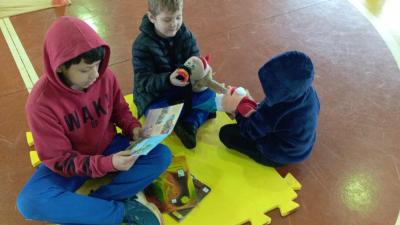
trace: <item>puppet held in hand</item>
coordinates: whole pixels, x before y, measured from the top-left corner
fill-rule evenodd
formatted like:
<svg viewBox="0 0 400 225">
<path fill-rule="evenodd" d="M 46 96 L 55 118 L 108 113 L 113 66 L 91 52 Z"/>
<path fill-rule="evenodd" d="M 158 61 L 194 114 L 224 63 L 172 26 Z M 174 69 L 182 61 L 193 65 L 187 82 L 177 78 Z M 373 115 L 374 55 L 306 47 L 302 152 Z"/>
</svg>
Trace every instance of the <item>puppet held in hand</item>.
<svg viewBox="0 0 400 225">
<path fill-rule="evenodd" d="M 257 105 L 248 93 L 248 91 L 241 87 L 237 88 L 228 87 L 214 80 L 211 66 L 208 64 L 209 56 L 203 57 L 192 56 L 177 70 L 179 79 L 185 82 L 190 81 L 193 92 L 200 92 L 209 88 L 217 93 L 216 97 L 210 101 L 199 106 L 197 108 L 205 111 L 216 112 L 214 111 L 226 112 L 233 120 L 238 107 L 239 112 L 244 114 L 242 116 L 248 117 L 253 112 L 253 108 Z M 238 106 L 240 102 L 240 108 Z"/>
<path fill-rule="evenodd" d="M 200 92 L 205 90 L 209 88 L 217 93 L 224 93 L 228 90 L 225 87 L 225 85 L 218 82 L 213 79 L 212 67 L 208 64 L 209 56 L 203 57 L 191 56 L 184 64 L 184 65 L 178 68 L 178 72 L 179 76 L 182 81 L 190 81 L 192 88 L 193 92 Z"/>
</svg>

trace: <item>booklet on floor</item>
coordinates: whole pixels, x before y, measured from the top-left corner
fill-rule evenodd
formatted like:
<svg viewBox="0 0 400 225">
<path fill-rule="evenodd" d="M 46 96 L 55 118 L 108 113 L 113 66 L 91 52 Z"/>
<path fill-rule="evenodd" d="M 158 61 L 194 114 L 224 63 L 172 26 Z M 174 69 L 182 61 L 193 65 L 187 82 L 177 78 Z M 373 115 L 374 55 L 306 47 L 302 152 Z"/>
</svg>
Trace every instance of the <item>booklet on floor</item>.
<svg viewBox="0 0 400 225">
<path fill-rule="evenodd" d="M 194 210 L 203 198 L 211 192 L 211 188 L 193 176 L 190 172 L 187 161 L 185 156 L 182 155 L 178 156 L 174 156 L 171 163 L 167 169 L 167 170 L 156 179 L 144 190 L 147 200 L 155 204 L 162 213 L 167 213 L 178 222 L 182 221 L 192 210 Z"/>
</svg>

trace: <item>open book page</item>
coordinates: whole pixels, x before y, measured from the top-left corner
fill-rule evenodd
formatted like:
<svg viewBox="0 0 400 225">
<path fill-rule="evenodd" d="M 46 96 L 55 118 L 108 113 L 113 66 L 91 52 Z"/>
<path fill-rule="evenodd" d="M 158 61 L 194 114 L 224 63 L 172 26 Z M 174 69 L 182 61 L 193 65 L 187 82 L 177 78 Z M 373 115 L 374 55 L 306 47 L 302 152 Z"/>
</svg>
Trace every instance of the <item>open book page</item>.
<svg viewBox="0 0 400 225">
<path fill-rule="evenodd" d="M 174 127 L 178 119 L 183 106 L 183 103 L 175 105 L 174 105 L 167 107 L 155 109 L 150 110 L 147 116 L 145 121 L 144 126 L 145 133 L 150 135 L 151 136 L 155 136 L 163 134 L 168 134 L 172 133 Z"/>
<path fill-rule="evenodd" d="M 162 108 L 154 109 L 150 110 L 146 118 L 144 125 L 144 131 L 148 138 L 140 139 L 132 143 L 127 149 L 131 150 L 133 155 L 138 156 L 142 155 L 146 155 L 155 147 L 165 139 L 168 135 L 172 133 L 174 127 L 179 117 L 181 111 L 183 107 L 183 103 L 174 105 Z"/>
</svg>

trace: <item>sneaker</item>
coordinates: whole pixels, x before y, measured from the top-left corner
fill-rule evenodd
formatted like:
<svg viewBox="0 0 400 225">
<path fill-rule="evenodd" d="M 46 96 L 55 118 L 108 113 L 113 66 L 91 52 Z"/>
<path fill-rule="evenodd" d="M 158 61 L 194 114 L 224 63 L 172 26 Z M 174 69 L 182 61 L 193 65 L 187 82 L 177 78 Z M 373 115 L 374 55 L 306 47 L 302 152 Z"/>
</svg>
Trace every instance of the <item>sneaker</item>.
<svg viewBox="0 0 400 225">
<path fill-rule="evenodd" d="M 182 122 L 178 122 L 175 127 L 174 130 L 176 134 L 186 148 L 191 149 L 195 148 L 196 146 L 196 140 L 197 128 L 195 125 L 188 123 Z"/>
<path fill-rule="evenodd" d="M 142 191 L 135 196 L 124 201 L 125 207 L 125 214 L 123 222 L 127 225 L 161 225 L 163 224 L 160 211 L 158 209 L 154 204 L 147 201 Z"/>
</svg>

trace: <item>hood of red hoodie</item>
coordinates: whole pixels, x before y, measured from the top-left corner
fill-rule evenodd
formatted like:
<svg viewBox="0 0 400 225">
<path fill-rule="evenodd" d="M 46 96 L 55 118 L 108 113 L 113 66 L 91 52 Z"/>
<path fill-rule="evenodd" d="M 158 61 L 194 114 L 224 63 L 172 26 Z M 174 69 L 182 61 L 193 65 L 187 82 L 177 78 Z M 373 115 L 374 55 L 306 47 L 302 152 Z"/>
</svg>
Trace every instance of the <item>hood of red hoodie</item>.
<svg viewBox="0 0 400 225">
<path fill-rule="evenodd" d="M 80 55 L 93 49 L 101 46 L 105 46 L 105 54 L 99 68 L 99 76 L 98 80 L 102 78 L 108 64 L 110 56 L 110 49 L 106 42 L 102 39 L 99 36 L 88 24 L 76 18 L 65 16 L 60 18 L 51 25 L 47 32 L 44 47 L 44 67 L 45 71 L 44 74 L 53 85 L 67 91 L 78 93 L 83 93 L 80 91 L 71 89 L 64 84 L 56 73 L 57 68 L 64 63 Z"/>
</svg>

